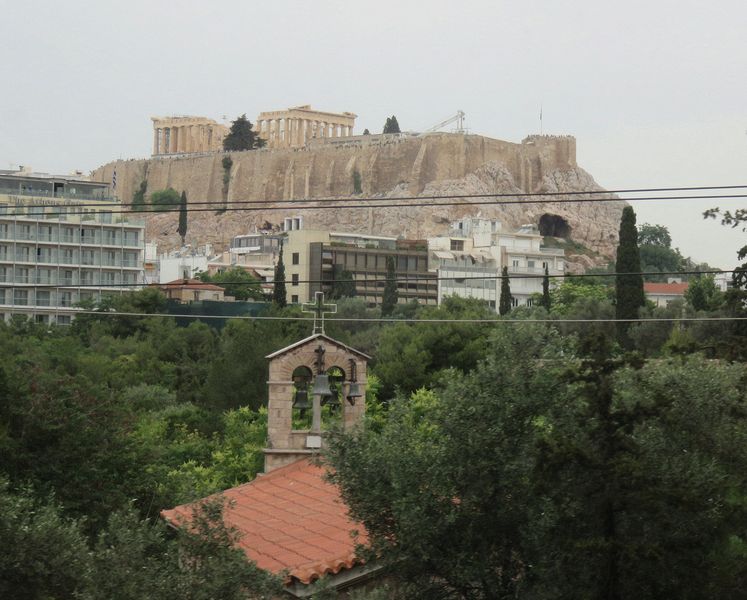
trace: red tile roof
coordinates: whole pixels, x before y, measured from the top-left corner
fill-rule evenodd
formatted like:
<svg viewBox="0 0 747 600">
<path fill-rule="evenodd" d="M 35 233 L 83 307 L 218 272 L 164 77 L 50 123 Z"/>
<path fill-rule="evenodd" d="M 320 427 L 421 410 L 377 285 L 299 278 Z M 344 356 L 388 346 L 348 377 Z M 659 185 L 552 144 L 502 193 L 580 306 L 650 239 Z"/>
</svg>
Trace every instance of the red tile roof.
<svg viewBox="0 0 747 600">
<path fill-rule="evenodd" d="M 362 562 L 354 556 L 356 543 L 365 543 L 367 539 L 364 526 L 349 519 L 347 508 L 341 499 L 337 487 L 324 480 L 325 468 L 314 465 L 309 459 L 301 459 L 243 485 L 224 491 L 223 495 L 229 502 L 224 511 L 224 521 L 227 526 L 237 528 L 241 535 L 238 545 L 261 568 L 276 574 L 286 574 L 288 584 L 294 578 L 306 585 L 326 574 L 335 574 Z M 176 525 L 187 522 L 192 513 L 192 505 L 182 505 L 161 513 L 165 519 Z M 358 531 L 359 535 L 353 539 L 353 531 Z"/>
<path fill-rule="evenodd" d="M 648 282 L 644 284 L 644 293 L 658 294 L 683 295 L 688 287 L 688 283 L 664 283 Z"/>
</svg>

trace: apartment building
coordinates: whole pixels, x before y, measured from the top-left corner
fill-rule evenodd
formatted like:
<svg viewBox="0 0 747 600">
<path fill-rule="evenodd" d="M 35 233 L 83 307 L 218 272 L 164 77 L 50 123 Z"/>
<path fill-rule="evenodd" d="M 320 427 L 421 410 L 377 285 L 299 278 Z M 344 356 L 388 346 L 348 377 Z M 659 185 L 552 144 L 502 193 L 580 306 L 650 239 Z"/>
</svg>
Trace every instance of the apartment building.
<svg viewBox="0 0 747 600">
<path fill-rule="evenodd" d="M 288 301 L 294 303 L 311 301 L 316 291 L 332 292 L 335 281 L 345 270 L 351 275 L 355 284 L 356 297 L 363 299 L 371 306 L 380 305 L 383 299 L 387 258 L 391 256 L 395 263 L 399 302 L 406 303 L 415 300 L 422 304 L 433 305 L 437 304 L 438 293 L 435 275 L 428 270 L 428 256 L 426 241 L 399 240 L 393 237 L 343 232 L 332 232 L 316 230 L 292 229 L 285 232 L 286 238 L 283 245 Z"/>
<path fill-rule="evenodd" d="M 40 323 L 68 324 L 75 314 L 77 303 L 88 299 L 96 300 L 105 294 L 115 294 L 136 288 L 143 283 L 144 223 L 119 212 L 121 205 L 111 194 L 109 185 L 84 179 L 80 176 L 53 176 L 22 171 L 0 171 L 0 317 L 8 321 L 13 315 L 24 315 Z"/>
<path fill-rule="evenodd" d="M 438 298 L 439 304 L 445 297 L 453 295 L 484 300 L 493 309 L 498 310 L 500 298 L 500 282 L 497 278 L 505 265 L 510 275 L 519 275 L 509 279 L 513 306 L 531 305 L 533 295 L 542 293 L 542 281 L 546 266 L 550 275 L 558 275 L 564 273 L 564 250 L 542 247 L 542 237 L 535 226 L 526 225 L 514 232 L 504 232 L 500 221 L 469 217 L 451 223 L 448 236 L 433 237 L 428 240 L 431 268 L 438 275 Z"/>
</svg>

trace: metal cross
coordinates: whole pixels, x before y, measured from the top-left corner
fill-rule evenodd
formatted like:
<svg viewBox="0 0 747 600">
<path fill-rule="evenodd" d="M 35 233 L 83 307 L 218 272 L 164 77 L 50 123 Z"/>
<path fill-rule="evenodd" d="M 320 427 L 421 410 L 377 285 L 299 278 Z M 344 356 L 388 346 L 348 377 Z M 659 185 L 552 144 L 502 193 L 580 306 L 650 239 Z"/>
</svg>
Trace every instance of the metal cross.
<svg viewBox="0 0 747 600">
<path fill-rule="evenodd" d="M 327 314 L 335 314 L 337 311 L 337 304 L 324 304 L 324 293 L 318 290 L 315 294 L 315 303 L 302 303 L 302 312 L 307 313 L 314 313 L 313 335 L 319 333 L 324 334 L 324 316 Z"/>
</svg>

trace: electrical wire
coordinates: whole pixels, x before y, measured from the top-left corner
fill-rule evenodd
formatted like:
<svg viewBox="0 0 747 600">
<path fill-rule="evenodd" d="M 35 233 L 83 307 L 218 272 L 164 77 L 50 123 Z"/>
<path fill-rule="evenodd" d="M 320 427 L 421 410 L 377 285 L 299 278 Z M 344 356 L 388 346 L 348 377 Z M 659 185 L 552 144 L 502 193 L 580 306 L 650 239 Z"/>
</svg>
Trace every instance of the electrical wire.
<svg viewBox="0 0 747 600">
<path fill-rule="evenodd" d="M 390 279 L 385 276 L 351 281 L 356 284 L 365 284 L 383 282 L 390 280 L 403 283 L 450 281 L 475 280 L 489 280 L 542 279 L 546 276 L 550 279 L 571 279 L 637 276 L 647 277 L 667 275 L 705 275 L 734 273 L 740 269 L 729 269 L 727 270 L 702 270 L 647 272 L 606 273 L 560 274 L 511 274 L 504 276 L 500 274 L 492 275 L 446 276 L 436 276 L 430 277 L 425 275 L 399 276 Z M 0 286 L 11 287 L 19 287 L 28 286 L 38 288 L 130 288 L 179 286 L 173 282 L 161 283 L 114 283 L 110 284 L 102 283 L 73 284 L 59 283 L 28 283 L 0 282 Z M 350 280 L 335 280 L 309 279 L 293 282 L 286 280 L 286 285 L 296 284 L 332 284 Z M 213 284 L 218 286 L 237 285 L 271 284 L 274 282 L 264 282 L 256 280 L 252 282 L 242 281 L 224 281 Z M 45 263 L 36 263 L 37 267 L 44 268 Z M 200 282 L 208 284 L 212 282 Z"/>
<path fill-rule="evenodd" d="M 378 196 L 355 197 L 351 196 L 347 198 L 333 197 L 303 198 L 268 200 L 232 200 L 227 204 L 238 205 L 256 204 L 261 205 L 270 203 L 275 204 L 288 204 L 312 202 L 342 202 L 353 199 L 359 202 L 393 200 L 425 200 L 479 198 L 523 198 L 605 194 L 628 194 L 718 190 L 747 189 L 747 185 L 722 185 L 718 186 L 661 187 L 657 188 L 635 188 L 612 190 L 594 190 L 563 192 L 530 192 L 508 193 L 456 194 L 439 196 L 435 195 L 421 195 L 401 196 L 394 198 L 389 198 Z M 71 204 L 65 206 L 73 208 L 105 208 L 113 206 L 111 202 L 99 204 Z M 224 200 L 208 200 L 204 201 L 190 201 L 187 205 L 215 205 L 226 204 Z M 24 205 L 28 208 L 48 208 L 50 204 Z M 172 203 L 151 203 L 150 206 L 176 206 Z M 617 201 L 636 200 L 636 198 L 616 198 L 609 201 Z M 687 198 L 696 196 L 683 196 Z"/>
<path fill-rule="evenodd" d="M 589 319 L 501 319 L 497 317 L 493 319 L 440 319 L 434 318 L 424 319 L 402 318 L 404 319 L 390 318 L 335 317 L 331 318 L 324 317 L 323 322 L 395 323 L 431 324 L 436 323 L 573 323 L 613 323 L 624 322 L 628 323 L 647 322 L 706 322 L 747 321 L 747 317 L 686 317 L 674 318 L 662 317 L 619 319 L 615 318 Z M 121 317 L 125 316 L 130 317 L 181 318 L 268 321 L 316 321 L 315 317 L 267 316 L 236 315 L 232 316 L 209 315 L 150 313 L 85 310 L 75 310 L 74 314 Z"/>
<path fill-rule="evenodd" d="M 335 205 L 326 205 L 310 204 L 292 207 L 294 211 L 387 208 L 401 208 L 465 206 L 482 206 L 487 205 L 496 206 L 522 204 L 575 204 L 637 201 L 700 200 L 730 200 L 747 198 L 747 194 L 715 194 L 717 195 L 657 196 L 630 198 L 588 198 L 545 200 L 493 200 L 430 202 L 401 202 L 399 198 L 379 198 L 373 199 L 386 204 L 355 204 L 359 199 L 341 199 L 325 201 L 306 199 L 306 203 L 330 202 Z M 212 208 L 190 208 L 188 204 L 185 209 L 188 213 L 211 212 L 252 212 L 287 211 L 288 207 L 267 205 L 247 207 L 241 206 L 235 207 L 228 203 L 216 203 Z M 121 214 L 157 214 L 180 213 L 182 209 L 177 206 L 169 205 L 175 208 L 168 210 L 136 209 L 102 210 L 95 213 L 112 215 Z M 47 217 L 84 215 L 93 213 L 84 211 L 65 211 L 56 212 L 41 212 L 5 216 L 28 217 Z M 446 200 L 452 196 L 434 196 L 433 200 Z M 484 197 L 481 195 L 464 195 L 462 199 Z"/>
</svg>

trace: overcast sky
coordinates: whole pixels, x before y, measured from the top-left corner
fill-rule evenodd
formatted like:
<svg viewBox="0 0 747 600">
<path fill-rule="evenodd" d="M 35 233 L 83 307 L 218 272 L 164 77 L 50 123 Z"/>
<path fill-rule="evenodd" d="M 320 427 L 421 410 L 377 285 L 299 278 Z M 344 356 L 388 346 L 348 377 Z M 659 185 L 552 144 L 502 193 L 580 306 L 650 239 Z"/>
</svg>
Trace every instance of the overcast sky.
<svg viewBox="0 0 747 600">
<path fill-rule="evenodd" d="M 463 109 L 471 132 L 515 142 L 539 130 L 539 108 L 543 106 L 544 132 L 575 135 L 579 164 L 607 188 L 747 184 L 747 3 L 743 0 L 659 0 L 485 1 L 396 0 L 356 1 L 222 0 L 22 1 L 0 0 L 0 53 L 4 85 L 0 89 L 0 169 L 23 163 L 45 172 L 87 171 L 112 159 L 149 156 L 152 145 L 151 115 L 189 114 L 228 118 L 304 104 L 332 111 L 357 112 L 356 130 L 380 131 L 387 116 L 395 113 L 402 129 L 424 129 Z M 702 210 L 716 204 L 733 208 L 747 205 L 744 200 L 635 203 L 639 221 L 665 224 L 682 253 L 723 268 L 733 268 L 744 234 L 701 219 Z"/>
</svg>

